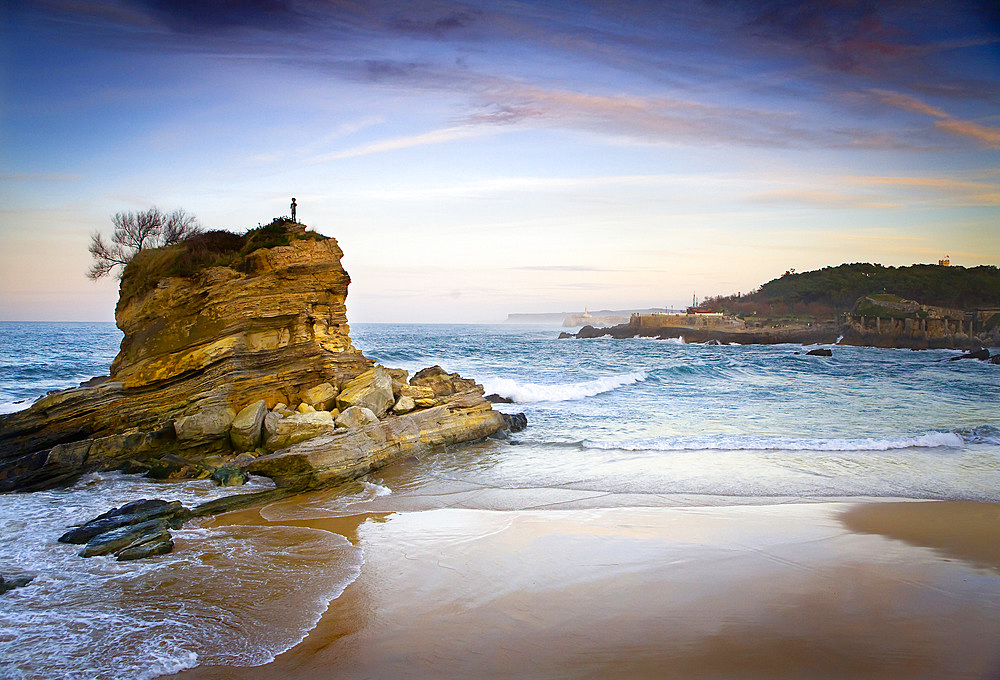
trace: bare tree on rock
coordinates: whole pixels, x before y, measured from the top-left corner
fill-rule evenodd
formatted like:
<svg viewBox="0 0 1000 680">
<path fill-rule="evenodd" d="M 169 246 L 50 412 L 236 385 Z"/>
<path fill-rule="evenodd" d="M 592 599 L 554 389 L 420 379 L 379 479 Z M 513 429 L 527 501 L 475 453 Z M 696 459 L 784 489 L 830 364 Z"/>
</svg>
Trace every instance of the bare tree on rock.
<svg viewBox="0 0 1000 680">
<path fill-rule="evenodd" d="M 168 214 L 153 207 L 145 211 L 117 213 L 112 219 L 114 231 L 108 243 L 99 232 L 93 233 L 89 251 L 94 256 L 94 262 L 87 274 L 93 281 L 107 275 L 117 267 L 121 267 L 117 274 L 119 279 L 126 265 L 142 250 L 172 245 L 201 232 L 202 228 L 194 216 L 179 208 Z"/>
</svg>

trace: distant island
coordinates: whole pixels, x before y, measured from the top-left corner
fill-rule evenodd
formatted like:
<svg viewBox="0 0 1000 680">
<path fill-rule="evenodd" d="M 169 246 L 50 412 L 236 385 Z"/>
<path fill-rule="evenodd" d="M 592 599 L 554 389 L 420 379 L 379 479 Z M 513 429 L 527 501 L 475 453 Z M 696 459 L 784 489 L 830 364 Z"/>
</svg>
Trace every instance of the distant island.
<svg viewBox="0 0 1000 680">
<path fill-rule="evenodd" d="M 989 346 L 1000 346 L 1000 270 L 995 266 L 963 267 L 944 264 L 891 267 L 857 262 L 798 274 L 792 270 L 749 293 L 712 297 L 680 313 L 635 312 L 625 322 L 601 327 L 590 323 L 575 334 L 562 333 L 560 337 L 683 337 L 689 341 L 739 342 L 743 344 L 806 343 L 840 343 L 881 347 L 974 349 Z"/>
</svg>

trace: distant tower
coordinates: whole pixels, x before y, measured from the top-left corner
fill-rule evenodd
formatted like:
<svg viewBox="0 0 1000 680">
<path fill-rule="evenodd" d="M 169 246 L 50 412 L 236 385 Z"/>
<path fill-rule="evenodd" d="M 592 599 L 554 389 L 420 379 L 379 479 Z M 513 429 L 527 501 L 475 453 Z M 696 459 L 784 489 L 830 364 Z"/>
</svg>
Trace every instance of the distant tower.
<svg viewBox="0 0 1000 680">
<path fill-rule="evenodd" d="M 938 265 L 946 267 L 950 266 L 950 255 L 946 255 L 944 259 L 938 261 Z"/>
<path fill-rule="evenodd" d="M 587 307 L 585 305 L 584 315 L 583 313 L 583 318 L 591 318 L 591 316 L 588 311 Z"/>
</svg>

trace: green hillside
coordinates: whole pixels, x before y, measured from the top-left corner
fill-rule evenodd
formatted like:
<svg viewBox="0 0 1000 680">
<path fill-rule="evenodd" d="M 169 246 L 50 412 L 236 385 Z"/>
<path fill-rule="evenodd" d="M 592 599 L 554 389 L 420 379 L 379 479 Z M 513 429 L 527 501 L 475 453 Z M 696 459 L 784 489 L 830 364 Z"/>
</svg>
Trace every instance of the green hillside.
<svg viewBox="0 0 1000 680">
<path fill-rule="evenodd" d="M 888 294 L 929 305 L 961 309 L 1000 308 L 1000 270 L 995 266 L 963 267 L 959 266 L 917 265 L 902 267 L 887 267 L 875 264 L 857 263 L 799 273 L 790 272 L 763 285 L 757 290 L 747 295 L 734 295 L 708 299 L 700 306 L 704 309 L 741 315 L 790 316 L 819 319 L 831 319 L 852 308 L 858 298 L 869 295 Z"/>
</svg>

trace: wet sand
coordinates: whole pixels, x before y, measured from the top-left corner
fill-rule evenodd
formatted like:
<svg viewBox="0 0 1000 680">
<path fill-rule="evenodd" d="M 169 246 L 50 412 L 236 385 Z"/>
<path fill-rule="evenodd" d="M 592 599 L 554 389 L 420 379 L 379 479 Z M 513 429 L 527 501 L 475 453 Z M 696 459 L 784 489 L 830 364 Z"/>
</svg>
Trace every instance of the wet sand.
<svg viewBox="0 0 1000 680">
<path fill-rule="evenodd" d="M 343 534 L 365 551 L 361 576 L 336 599 L 304 641 L 263 667 L 201 667 L 179 674 L 177 678 L 769 678 L 998 678 L 1000 669 L 1000 505 L 953 502 L 824 502 L 716 507 L 590 507 L 500 510 L 445 507 L 274 522 L 280 525 L 309 526 Z M 269 523 L 256 511 L 243 511 L 219 520 L 238 523 Z"/>
</svg>

